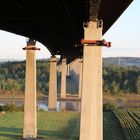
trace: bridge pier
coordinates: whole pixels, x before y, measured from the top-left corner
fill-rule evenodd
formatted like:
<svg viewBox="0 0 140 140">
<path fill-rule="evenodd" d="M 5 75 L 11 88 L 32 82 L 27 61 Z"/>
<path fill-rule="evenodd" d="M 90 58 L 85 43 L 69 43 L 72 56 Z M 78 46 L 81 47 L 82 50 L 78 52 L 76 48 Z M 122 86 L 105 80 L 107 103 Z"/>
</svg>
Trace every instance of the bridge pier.
<svg viewBox="0 0 140 140">
<path fill-rule="evenodd" d="M 62 111 L 66 111 L 66 101 L 61 101 L 60 104 L 60 110 Z"/>
<path fill-rule="evenodd" d="M 82 90 L 82 83 L 83 69 L 83 59 L 82 58 L 78 61 L 80 61 L 80 67 L 79 80 L 79 93 L 78 94 L 79 98 L 81 98 Z"/>
<path fill-rule="evenodd" d="M 66 62 L 66 58 L 63 58 L 61 68 L 61 97 L 64 98 L 66 97 L 66 81 L 67 69 Z"/>
<path fill-rule="evenodd" d="M 26 67 L 25 84 L 25 90 L 24 107 L 24 114 L 23 131 L 23 138 L 36 138 L 37 136 L 37 132 L 36 115 L 36 49 L 35 44 L 36 46 L 36 41 L 29 39 L 27 42 L 27 47 L 23 48 L 26 50 Z"/>
<path fill-rule="evenodd" d="M 101 46 L 96 46 L 89 44 L 91 45 L 84 45 L 83 62 L 83 75 L 82 92 L 81 109 L 81 113 L 80 132 L 80 140 L 103 140 L 103 128 L 102 111 L 103 113 L 102 106 L 102 50 Z M 90 21 L 84 29 L 84 39 L 89 40 L 101 40 L 102 36 L 102 24 L 99 24 L 102 22 L 96 21 Z"/>
<path fill-rule="evenodd" d="M 56 64 L 57 62 L 57 58 L 54 56 L 53 55 L 50 59 L 50 72 L 49 85 L 49 89 L 48 104 L 48 109 L 51 110 L 56 110 L 57 100 L 57 68 Z"/>
<path fill-rule="evenodd" d="M 70 74 L 70 64 L 68 64 L 67 67 L 67 76 L 71 75 Z"/>
</svg>

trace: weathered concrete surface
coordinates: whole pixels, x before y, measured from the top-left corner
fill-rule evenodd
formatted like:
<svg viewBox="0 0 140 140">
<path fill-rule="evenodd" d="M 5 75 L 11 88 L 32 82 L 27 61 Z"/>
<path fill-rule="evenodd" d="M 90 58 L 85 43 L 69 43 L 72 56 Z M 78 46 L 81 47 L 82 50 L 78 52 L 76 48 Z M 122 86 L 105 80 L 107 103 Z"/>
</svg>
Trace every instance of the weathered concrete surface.
<svg viewBox="0 0 140 140">
<path fill-rule="evenodd" d="M 26 69 L 25 86 L 25 91 L 24 108 L 24 116 L 23 133 L 23 138 L 30 138 L 28 137 L 36 138 L 37 134 L 37 130 L 36 117 L 36 51 L 34 50 L 26 50 Z M 35 46 L 27 46 L 27 48 L 33 47 Z"/>
<path fill-rule="evenodd" d="M 68 64 L 67 67 L 67 76 L 71 75 L 70 74 L 70 64 Z"/>
<path fill-rule="evenodd" d="M 81 111 L 80 133 L 80 140 L 103 140 L 103 129 L 102 110 L 102 48 L 99 46 L 84 46 L 83 63 L 83 75 L 82 92 Z M 95 22 L 89 22 L 88 27 L 85 28 L 85 35 L 84 39 L 91 40 L 96 40 L 101 39 L 102 35 L 102 27 L 100 28 L 98 28 L 96 20 Z"/>
<path fill-rule="evenodd" d="M 83 77 L 82 79 L 83 75 L 83 59 L 78 60 L 80 61 L 79 64 L 80 62 L 80 67 L 79 80 L 79 93 L 78 94 L 79 98 L 81 98 L 82 92 L 82 83 Z"/>
<path fill-rule="evenodd" d="M 66 81 L 67 69 L 66 62 L 66 58 L 63 58 L 61 68 L 61 97 L 64 98 L 66 97 Z"/>
<path fill-rule="evenodd" d="M 69 64 L 68 63 L 67 68 L 66 83 L 66 88 L 67 94 L 71 93 L 75 93 L 77 96 L 79 92 L 78 90 L 79 86 L 79 80 L 80 66 L 80 61 L 79 61 L 80 59 L 79 58 L 73 61 Z M 62 66 L 63 65 L 58 65 L 57 68 L 58 72 L 61 72 Z M 61 91 L 61 84 L 58 83 L 58 93 L 62 92 Z"/>
<path fill-rule="evenodd" d="M 78 88 L 79 85 L 79 81 L 80 69 L 81 66 L 80 59 L 78 58 L 76 59 L 70 63 L 70 75 L 72 79 Z"/>
<path fill-rule="evenodd" d="M 52 56 L 50 59 L 50 72 L 49 85 L 49 89 L 48 104 L 48 109 L 51 110 L 56 110 L 57 98 L 57 67 L 56 66 L 57 60 L 55 56 Z"/>
</svg>

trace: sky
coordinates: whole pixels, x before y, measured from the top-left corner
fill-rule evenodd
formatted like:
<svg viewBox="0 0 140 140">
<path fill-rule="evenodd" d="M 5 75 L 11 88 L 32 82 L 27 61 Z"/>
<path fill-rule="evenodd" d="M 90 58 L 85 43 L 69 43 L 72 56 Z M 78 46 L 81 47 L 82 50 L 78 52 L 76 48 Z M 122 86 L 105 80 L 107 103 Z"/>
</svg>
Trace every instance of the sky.
<svg viewBox="0 0 140 140">
<path fill-rule="evenodd" d="M 111 48 L 107 48 L 103 47 L 103 57 L 140 57 L 140 0 L 134 0 L 131 4 L 126 10 L 105 34 L 103 37 L 106 41 L 108 41 L 112 42 L 112 44 Z M 26 38 L 22 36 L 0 30 L 0 59 L 25 59 L 26 52 L 21 49 L 26 46 Z M 46 47 L 41 44 L 42 43 L 37 42 L 37 47 L 41 48 L 41 50 L 39 51 L 37 51 L 37 59 L 48 58 L 51 56 L 49 52 Z"/>
<path fill-rule="evenodd" d="M 134 0 L 126 10 L 119 18 L 114 24 L 106 33 L 103 37 L 108 41 L 111 41 L 112 43 L 112 47 L 107 49 L 108 48 L 104 48 L 103 51 L 103 56 L 106 57 L 115 57 L 119 56 L 126 57 L 124 56 L 133 57 L 140 57 L 140 0 Z"/>
</svg>

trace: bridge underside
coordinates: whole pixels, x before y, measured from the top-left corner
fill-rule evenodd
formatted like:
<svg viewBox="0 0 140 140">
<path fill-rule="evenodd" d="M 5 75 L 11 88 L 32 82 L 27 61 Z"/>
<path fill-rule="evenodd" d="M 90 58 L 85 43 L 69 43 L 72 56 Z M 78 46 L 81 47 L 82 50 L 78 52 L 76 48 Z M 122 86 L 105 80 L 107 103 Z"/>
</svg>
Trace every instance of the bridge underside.
<svg viewBox="0 0 140 140">
<path fill-rule="evenodd" d="M 80 40 L 84 37 L 83 23 L 92 20 L 98 19 L 102 19 L 104 23 L 103 34 L 109 29 L 124 11 L 133 0 L 59 0 L 41 1 L 29 0 L 25 0 L 21 1 L 17 0 L 5 0 L 0 2 L 0 29 L 27 37 L 32 38 L 40 42 L 48 48 L 52 54 L 66 55 L 66 57 L 74 59 L 74 58 L 83 54 L 83 50 L 82 47 L 75 47 L 75 45 L 80 45 Z"/>
</svg>

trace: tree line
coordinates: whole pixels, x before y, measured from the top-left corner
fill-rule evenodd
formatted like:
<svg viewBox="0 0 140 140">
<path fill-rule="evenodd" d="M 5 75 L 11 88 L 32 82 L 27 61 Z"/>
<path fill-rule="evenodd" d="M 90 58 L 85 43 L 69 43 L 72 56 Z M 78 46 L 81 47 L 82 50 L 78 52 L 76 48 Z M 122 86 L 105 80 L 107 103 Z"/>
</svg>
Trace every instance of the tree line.
<svg viewBox="0 0 140 140">
<path fill-rule="evenodd" d="M 105 66 L 103 69 L 103 89 L 104 93 L 111 94 L 111 95 L 122 94 L 130 93 L 131 94 L 140 94 L 140 69 L 139 67 L 131 66 L 126 66 L 124 67 L 116 65 L 108 65 L 110 66 Z"/>
<path fill-rule="evenodd" d="M 103 93 L 111 95 L 124 94 L 130 93 L 131 94 L 140 94 L 140 69 L 139 67 L 135 67 L 127 66 L 123 67 L 118 65 L 109 65 L 103 67 Z M 0 94 L 9 92 L 14 94 L 25 91 L 24 90 L 25 84 L 25 61 L 19 62 L 10 62 L 0 63 Z M 48 94 L 49 84 L 49 63 L 45 60 L 39 60 L 41 61 L 37 61 L 37 91 L 46 94 Z M 57 73 L 58 77 L 58 86 L 60 86 L 61 81 L 60 83 L 61 74 L 59 72 Z"/>
<path fill-rule="evenodd" d="M 1 93 L 11 92 L 12 93 L 23 92 L 25 87 L 25 61 L 20 61 L 22 62 L 10 62 L 0 63 L 0 89 Z M 37 61 L 37 91 L 45 94 L 48 93 L 49 83 L 49 63 L 44 60 L 40 61 Z"/>
</svg>

